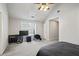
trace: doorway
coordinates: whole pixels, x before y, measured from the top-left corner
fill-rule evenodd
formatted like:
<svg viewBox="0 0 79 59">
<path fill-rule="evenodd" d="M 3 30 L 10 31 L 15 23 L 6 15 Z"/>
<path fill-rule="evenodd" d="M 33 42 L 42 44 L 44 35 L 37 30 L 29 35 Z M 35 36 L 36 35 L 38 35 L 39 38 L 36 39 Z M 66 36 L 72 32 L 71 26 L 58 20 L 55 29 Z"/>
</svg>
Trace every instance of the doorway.
<svg viewBox="0 0 79 59">
<path fill-rule="evenodd" d="M 59 39 L 59 21 L 55 20 L 58 18 L 54 19 L 53 19 L 49 21 L 49 39 L 55 41 L 55 40 L 58 41 Z"/>
</svg>

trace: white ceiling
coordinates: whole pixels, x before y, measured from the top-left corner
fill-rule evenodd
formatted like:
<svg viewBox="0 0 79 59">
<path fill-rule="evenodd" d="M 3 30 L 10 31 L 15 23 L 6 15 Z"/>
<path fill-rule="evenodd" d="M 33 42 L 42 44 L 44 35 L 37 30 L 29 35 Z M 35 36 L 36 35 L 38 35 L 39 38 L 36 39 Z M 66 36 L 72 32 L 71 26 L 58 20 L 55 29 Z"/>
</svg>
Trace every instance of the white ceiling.
<svg viewBox="0 0 79 59">
<path fill-rule="evenodd" d="M 30 20 L 43 21 L 46 19 L 46 18 L 51 12 L 55 4 L 51 4 L 49 5 L 50 9 L 51 10 L 46 11 L 42 11 L 38 10 L 38 4 L 30 3 L 9 3 L 7 4 L 8 8 L 9 17 L 12 18 L 10 17 L 14 18 L 23 19 Z M 34 16 L 34 18 L 31 17 Z"/>
</svg>

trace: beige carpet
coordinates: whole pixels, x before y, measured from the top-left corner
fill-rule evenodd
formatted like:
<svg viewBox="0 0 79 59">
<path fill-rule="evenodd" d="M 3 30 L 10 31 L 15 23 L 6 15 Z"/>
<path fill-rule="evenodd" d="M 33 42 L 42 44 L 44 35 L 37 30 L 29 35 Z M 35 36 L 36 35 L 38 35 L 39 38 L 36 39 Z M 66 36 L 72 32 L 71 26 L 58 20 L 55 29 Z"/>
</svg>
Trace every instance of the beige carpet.
<svg viewBox="0 0 79 59">
<path fill-rule="evenodd" d="M 36 55 L 40 48 L 44 46 L 52 43 L 56 43 L 58 41 L 33 41 L 31 42 L 24 42 L 20 44 L 10 44 L 3 54 L 3 56 L 36 56 Z"/>
</svg>

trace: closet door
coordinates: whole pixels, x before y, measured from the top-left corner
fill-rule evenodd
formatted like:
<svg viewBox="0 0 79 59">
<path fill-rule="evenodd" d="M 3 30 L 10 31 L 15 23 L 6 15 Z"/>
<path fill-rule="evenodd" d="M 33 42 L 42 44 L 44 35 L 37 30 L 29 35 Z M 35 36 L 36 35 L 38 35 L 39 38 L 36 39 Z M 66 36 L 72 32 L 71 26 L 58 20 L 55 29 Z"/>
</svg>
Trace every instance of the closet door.
<svg viewBox="0 0 79 59">
<path fill-rule="evenodd" d="M 59 22 L 58 21 L 50 20 L 49 23 L 49 39 L 52 40 L 59 40 Z"/>
</svg>

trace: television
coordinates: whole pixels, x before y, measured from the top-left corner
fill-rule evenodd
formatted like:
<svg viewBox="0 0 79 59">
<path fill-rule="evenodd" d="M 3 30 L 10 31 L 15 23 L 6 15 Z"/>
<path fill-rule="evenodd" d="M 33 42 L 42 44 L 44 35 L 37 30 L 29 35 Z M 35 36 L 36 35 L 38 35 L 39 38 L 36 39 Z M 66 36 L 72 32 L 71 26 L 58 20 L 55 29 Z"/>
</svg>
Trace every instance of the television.
<svg viewBox="0 0 79 59">
<path fill-rule="evenodd" d="M 28 35 L 28 31 L 19 31 L 19 35 Z"/>
</svg>

